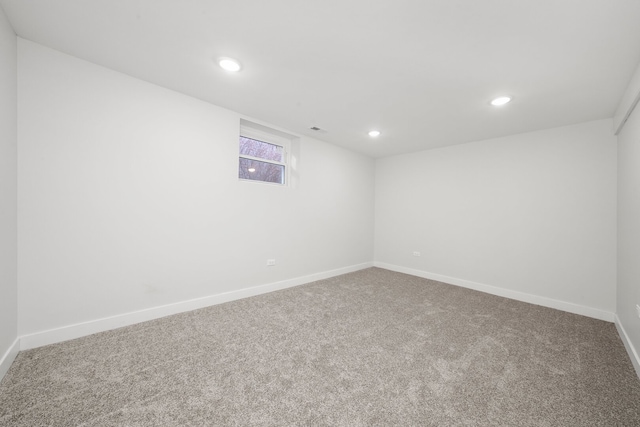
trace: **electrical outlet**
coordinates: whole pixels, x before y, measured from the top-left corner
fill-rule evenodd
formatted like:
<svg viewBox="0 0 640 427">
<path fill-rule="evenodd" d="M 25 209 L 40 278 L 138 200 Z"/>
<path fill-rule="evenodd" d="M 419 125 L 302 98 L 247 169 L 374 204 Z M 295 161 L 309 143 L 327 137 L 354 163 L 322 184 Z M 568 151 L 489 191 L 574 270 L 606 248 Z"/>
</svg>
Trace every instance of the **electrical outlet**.
<svg viewBox="0 0 640 427">
<path fill-rule="evenodd" d="M 413 254 L 413 256 L 420 257 L 421 255 L 422 254 L 418 251 L 414 251 Z"/>
<path fill-rule="evenodd" d="M 639 318 L 640 316 L 640 304 L 637 304 L 636 307 L 637 313 Z"/>
<path fill-rule="evenodd" d="M 266 266 L 267 265 L 268 266 L 275 266 L 276 264 L 276 260 L 274 259 L 269 259 L 268 258 Z"/>
</svg>

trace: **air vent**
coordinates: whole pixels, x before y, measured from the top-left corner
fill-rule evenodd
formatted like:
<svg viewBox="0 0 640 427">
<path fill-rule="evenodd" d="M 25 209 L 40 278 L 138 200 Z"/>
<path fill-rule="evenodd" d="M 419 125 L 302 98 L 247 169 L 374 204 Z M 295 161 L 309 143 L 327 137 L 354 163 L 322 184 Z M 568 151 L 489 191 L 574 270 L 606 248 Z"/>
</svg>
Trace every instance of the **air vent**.
<svg viewBox="0 0 640 427">
<path fill-rule="evenodd" d="M 326 133 L 327 131 L 316 126 L 312 126 L 314 127 L 310 127 L 310 131 L 311 130 L 315 132 L 322 133 Z"/>
</svg>

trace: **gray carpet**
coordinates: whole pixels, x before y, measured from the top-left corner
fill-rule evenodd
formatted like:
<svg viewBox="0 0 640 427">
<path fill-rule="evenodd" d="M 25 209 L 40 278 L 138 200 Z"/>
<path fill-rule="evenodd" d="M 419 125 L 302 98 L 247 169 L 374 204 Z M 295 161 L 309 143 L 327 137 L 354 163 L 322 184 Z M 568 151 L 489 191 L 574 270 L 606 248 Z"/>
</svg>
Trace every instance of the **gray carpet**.
<svg viewBox="0 0 640 427">
<path fill-rule="evenodd" d="M 20 353 L 0 386 L 0 426 L 226 426 L 235 425 L 320 426 L 640 426 L 640 383 L 613 324 L 381 269 L 373 268 L 307 285 L 177 315 Z"/>
</svg>

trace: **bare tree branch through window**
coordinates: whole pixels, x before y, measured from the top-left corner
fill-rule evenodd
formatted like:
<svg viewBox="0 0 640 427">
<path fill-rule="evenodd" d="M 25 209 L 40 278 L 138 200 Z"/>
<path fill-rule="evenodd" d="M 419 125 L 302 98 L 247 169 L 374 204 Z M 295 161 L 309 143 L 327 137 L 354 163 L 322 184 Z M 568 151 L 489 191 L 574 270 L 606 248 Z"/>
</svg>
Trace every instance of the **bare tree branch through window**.
<svg viewBox="0 0 640 427">
<path fill-rule="evenodd" d="M 284 156 L 285 156 L 284 147 L 258 140 L 240 136 L 239 141 L 239 149 L 240 153 L 239 164 L 239 178 L 244 179 L 283 184 L 285 175 Z"/>
</svg>

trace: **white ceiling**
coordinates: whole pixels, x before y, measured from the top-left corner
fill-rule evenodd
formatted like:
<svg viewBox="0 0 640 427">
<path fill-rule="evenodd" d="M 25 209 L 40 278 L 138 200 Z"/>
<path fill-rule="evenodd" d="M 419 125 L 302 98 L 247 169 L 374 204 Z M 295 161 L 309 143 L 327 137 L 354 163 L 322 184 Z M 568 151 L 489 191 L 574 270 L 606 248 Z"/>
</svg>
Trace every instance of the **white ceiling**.
<svg viewBox="0 0 640 427">
<path fill-rule="evenodd" d="M 1 5 L 19 36 L 124 73 L 236 111 L 250 117 L 377 157 L 611 117 L 640 59 L 640 0 L 165 0 L 0 0 Z M 238 75 L 230 75 L 217 67 L 213 59 L 220 56 L 236 57 L 245 67 Z M 499 109 L 488 105 L 492 96 L 511 94 L 515 100 Z M 373 141 L 366 133 L 376 127 L 383 134 Z M 312 126 L 323 128 L 324 134 L 308 130 Z"/>
</svg>

